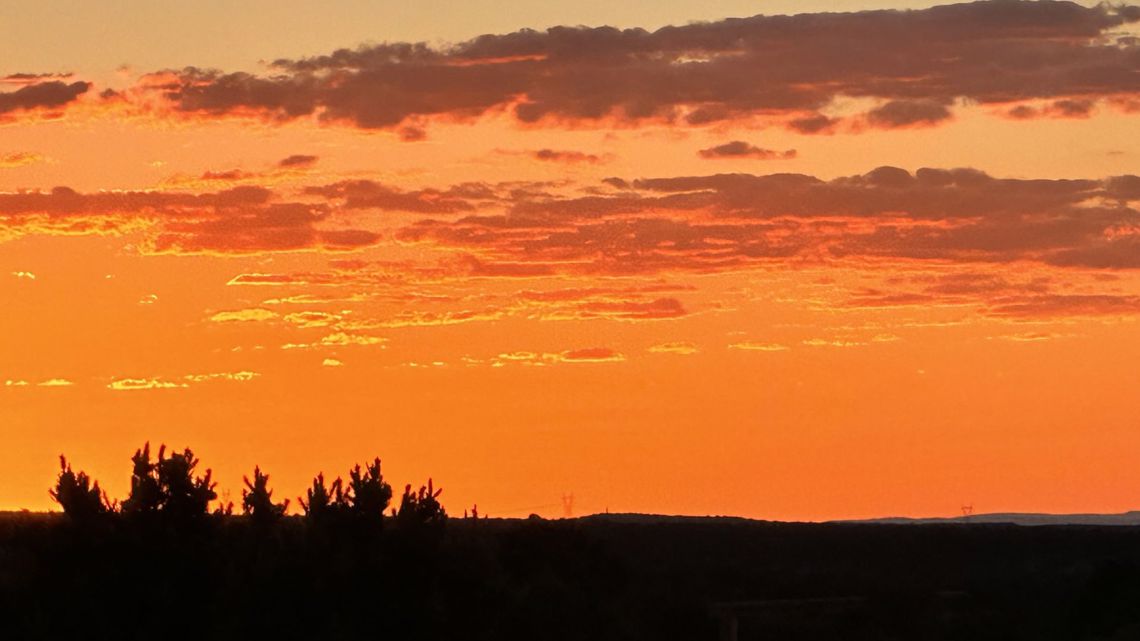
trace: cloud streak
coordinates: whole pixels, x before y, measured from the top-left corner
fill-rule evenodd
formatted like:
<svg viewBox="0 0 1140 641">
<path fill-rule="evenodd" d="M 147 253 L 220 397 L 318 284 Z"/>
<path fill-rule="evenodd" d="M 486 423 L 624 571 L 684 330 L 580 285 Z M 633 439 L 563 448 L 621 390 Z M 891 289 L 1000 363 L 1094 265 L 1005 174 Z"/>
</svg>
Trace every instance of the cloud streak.
<svg viewBox="0 0 1140 641">
<path fill-rule="evenodd" d="M 246 370 L 234 372 L 224 372 L 197 374 L 189 374 L 175 379 L 158 377 L 148 378 L 121 378 L 110 381 L 106 387 L 113 391 L 141 391 L 167 389 L 181 389 L 188 388 L 193 385 L 223 381 L 228 382 L 248 382 L 260 377 L 260 373 Z"/>
<path fill-rule="evenodd" d="M 0 154 L 0 169 L 9 169 L 27 166 L 43 162 L 46 160 L 44 156 L 40 154 L 32 152 L 10 152 L 12 153 Z"/>
<path fill-rule="evenodd" d="M 216 192 L 112 191 L 81 193 L 66 187 L 58 187 L 46 192 L 30 191 L 0 194 L 0 238 L 33 234 L 81 235 L 86 234 L 121 234 L 139 230 L 147 231 L 147 250 L 154 253 L 210 253 L 233 254 L 315 249 L 346 250 L 372 245 L 380 239 L 378 234 L 363 229 L 336 227 L 329 220 L 333 210 L 327 203 L 307 202 L 278 202 L 270 189 L 258 186 L 242 186 Z"/>
<path fill-rule="evenodd" d="M 704 159 L 752 159 L 759 160 L 792 159 L 797 156 L 796 150 L 777 151 L 758 147 L 744 141 L 734 141 L 701 150 L 697 154 Z"/>
</svg>

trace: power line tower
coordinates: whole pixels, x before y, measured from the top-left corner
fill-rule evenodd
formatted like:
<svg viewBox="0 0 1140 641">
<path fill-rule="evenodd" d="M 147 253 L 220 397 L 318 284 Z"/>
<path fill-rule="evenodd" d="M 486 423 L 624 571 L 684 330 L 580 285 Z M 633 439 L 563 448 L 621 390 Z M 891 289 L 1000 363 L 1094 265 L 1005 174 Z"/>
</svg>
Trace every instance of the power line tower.
<svg viewBox="0 0 1140 641">
<path fill-rule="evenodd" d="M 562 498 L 562 502 L 564 518 L 573 518 L 573 513 L 574 497 L 573 493 L 563 493 Z"/>
<path fill-rule="evenodd" d="M 964 519 L 972 515 L 974 511 L 973 505 L 965 505 L 961 506 L 962 513 Z"/>
</svg>

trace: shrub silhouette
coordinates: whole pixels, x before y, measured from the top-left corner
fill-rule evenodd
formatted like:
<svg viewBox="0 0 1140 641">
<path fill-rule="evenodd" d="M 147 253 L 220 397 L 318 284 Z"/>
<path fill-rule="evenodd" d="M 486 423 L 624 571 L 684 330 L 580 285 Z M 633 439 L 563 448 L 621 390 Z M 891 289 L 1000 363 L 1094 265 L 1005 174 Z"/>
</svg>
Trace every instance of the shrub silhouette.
<svg viewBox="0 0 1140 641">
<path fill-rule="evenodd" d="M 242 493 L 242 505 L 243 513 L 249 516 L 254 523 L 261 525 L 271 525 L 277 521 L 284 515 L 289 503 L 288 499 L 279 504 L 272 502 L 272 490 L 268 489 L 269 476 L 261 472 L 259 467 L 255 466 L 253 482 L 247 477 L 243 477 L 243 481 L 246 487 Z"/>
<path fill-rule="evenodd" d="M 101 490 L 97 481 L 92 482 L 88 475 L 81 471 L 75 474 L 64 456 L 60 455 L 60 471 L 54 489 L 49 490 L 49 494 L 62 508 L 65 514 L 79 522 L 89 521 L 111 511 L 113 507 L 107 499 L 106 494 Z"/>
<path fill-rule="evenodd" d="M 429 478 L 427 485 L 419 488 L 418 492 L 413 493 L 410 484 L 406 485 L 397 514 L 397 521 L 402 525 L 418 526 L 423 525 L 442 525 L 446 522 L 447 516 L 443 506 L 437 501 L 443 490 L 433 488 L 433 481 Z"/>
<path fill-rule="evenodd" d="M 384 513 L 390 503 L 392 495 L 391 485 L 384 481 L 381 472 L 381 462 L 379 458 L 375 458 L 373 462 L 365 467 L 363 471 L 359 463 L 349 473 L 348 499 L 351 512 L 356 518 L 377 524 L 382 524 Z"/>
<path fill-rule="evenodd" d="M 319 473 L 314 479 L 312 487 L 306 491 L 307 500 L 300 498 L 298 500 L 305 514 L 313 522 L 323 522 L 336 515 L 341 515 L 347 512 L 348 507 L 346 498 L 343 491 L 342 479 L 338 477 L 332 482 L 331 487 L 327 486 L 323 474 Z"/>
<path fill-rule="evenodd" d="M 181 453 L 176 452 L 167 458 L 165 445 L 160 446 L 157 461 L 151 463 L 149 441 L 132 456 L 133 466 L 130 497 L 122 503 L 122 511 L 126 514 L 146 514 L 160 512 L 174 519 L 194 518 L 208 513 L 209 502 L 217 498 L 211 470 L 207 469 L 204 476 L 194 476 L 194 471 L 199 462 L 188 447 Z"/>
</svg>

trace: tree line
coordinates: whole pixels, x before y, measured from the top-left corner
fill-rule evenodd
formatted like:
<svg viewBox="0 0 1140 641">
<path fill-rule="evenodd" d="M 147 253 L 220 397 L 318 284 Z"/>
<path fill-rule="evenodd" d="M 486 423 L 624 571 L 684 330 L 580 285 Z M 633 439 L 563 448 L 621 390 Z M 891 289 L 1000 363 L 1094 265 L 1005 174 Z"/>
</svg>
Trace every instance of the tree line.
<svg viewBox="0 0 1140 641">
<path fill-rule="evenodd" d="M 121 501 L 110 499 L 98 482 L 82 471 L 74 471 L 64 455 L 60 455 L 60 469 L 50 496 L 72 520 L 85 523 L 111 518 L 188 522 L 212 516 L 228 516 L 234 513 L 234 503 L 220 504 L 211 511 L 210 504 L 218 499 L 210 468 L 200 475 L 197 471 L 200 462 L 190 448 L 168 454 L 165 444 L 159 447 L 156 458 L 152 458 L 150 445 L 148 441 L 133 454 L 129 496 Z M 389 513 L 398 525 L 443 527 L 448 516 L 439 499 L 443 489 L 435 488 L 431 480 L 414 492 L 411 484 L 406 485 L 398 507 L 390 507 L 393 494 L 392 487 L 382 476 L 380 459 L 376 457 L 369 463 L 356 465 L 348 471 L 347 484 L 340 476 L 327 483 L 323 473 L 317 474 L 305 496 L 297 498 L 305 519 L 312 524 L 340 524 L 353 523 L 380 529 Z M 285 516 L 290 500 L 274 501 L 268 475 L 255 465 L 252 477 L 244 476 L 240 511 L 257 525 L 270 526 Z"/>
</svg>

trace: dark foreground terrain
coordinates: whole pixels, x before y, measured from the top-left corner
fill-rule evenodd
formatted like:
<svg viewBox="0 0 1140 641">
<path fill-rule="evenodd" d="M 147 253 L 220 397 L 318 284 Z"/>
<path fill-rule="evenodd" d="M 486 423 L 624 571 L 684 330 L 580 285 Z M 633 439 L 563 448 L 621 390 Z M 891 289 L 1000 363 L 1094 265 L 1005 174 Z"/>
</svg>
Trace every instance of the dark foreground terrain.
<svg viewBox="0 0 1140 641">
<path fill-rule="evenodd" d="M 9 639 L 613 639 L 718 639 L 736 621 L 738 639 L 799 640 L 836 639 L 961 640 L 1140 639 L 1140 528 L 1084 526 L 1026 527 L 996 524 L 780 524 L 729 519 L 671 519 L 596 517 L 573 520 L 450 520 L 445 528 L 411 531 L 385 525 L 382 532 L 315 528 L 295 516 L 264 528 L 242 517 L 219 517 L 188 525 L 118 521 L 77 526 L 59 515 L 0 514 L 0 638 Z"/>
</svg>

